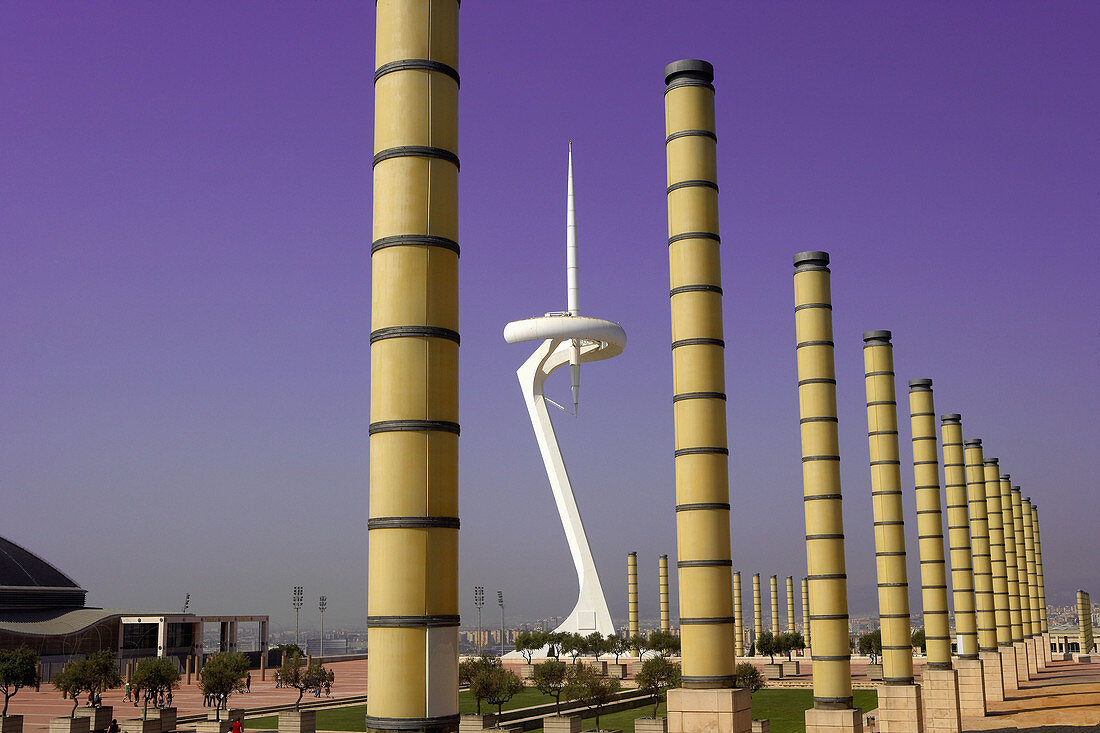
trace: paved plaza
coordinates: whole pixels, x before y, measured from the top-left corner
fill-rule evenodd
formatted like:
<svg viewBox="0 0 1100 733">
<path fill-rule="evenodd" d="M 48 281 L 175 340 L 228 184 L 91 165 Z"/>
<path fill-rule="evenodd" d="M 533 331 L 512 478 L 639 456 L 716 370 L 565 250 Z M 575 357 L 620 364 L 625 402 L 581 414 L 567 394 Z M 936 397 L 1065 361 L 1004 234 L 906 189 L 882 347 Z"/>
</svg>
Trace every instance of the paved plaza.
<svg viewBox="0 0 1100 733">
<path fill-rule="evenodd" d="M 24 714 L 24 732 L 29 733 L 43 733 L 48 730 L 50 717 L 69 715 L 73 702 L 62 700 L 50 684 L 44 683 L 39 692 L 23 689 L 12 699 L 8 713 Z M 267 670 L 267 681 L 261 681 L 258 670 L 253 670 L 251 692 L 231 695 L 228 705 L 233 708 L 256 709 L 276 705 L 293 705 L 299 692 L 291 688 L 275 688 L 274 670 Z M 367 660 L 360 660 L 325 663 L 326 669 L 331 669 L 336 677 L 331 692 L 337 705 L 341 699 L 366 695 Z M 173 694 L 178 716 L 205 714 L 214 710 L 202 707 L 202 693 L 193 675 L 192 685 L 186 685 L 184 676 L 178 689 Z M 109 691 L 103 695 L 103 704 L 114 706 L 113 716 L 118 720 L 140 717 L 141 707 L 124 701 L 124 691 L 118 689 Z M 308 691 L 302 699 L 303 703 L 316 700 Z M 184 723 L 179 727 L 186 729 L 188 724 Z"/>
<path fill-rule="evenodd" d="M 1030 682 L 1021 683 L 1021 688 L 1002 703 L 990 703 L 990 715 L 983 718 L 963 718 L 964 731 L 1000 732 L 1029 731 L 1036 733 L 1086 733 L 1100 730 L 1100 659 L 1091 663 L 1056 662 Z M 10 712 L 24 715 L 24 730 L 30 733 L 46 733 L 50 717 L 68 714 L 72 703 L 60 699 L 52 687 L 45 685 L 40 692 L 23 690 L 12 700 Z M 260 681 L 258 672 L 253 673 L 252 693 L 231 696 L 230 707 L 254 710 L 275 705 L 292 705 L 297 696 L 296 689 L 275 689 L 272 669 L 268 671 L 268 680 Z M 333 687 L 334 704 L 366 693 L 367 660 L 356 660 L 325 664 L 335 673 L 336 681 Z M 183 684 L 173 695 L 179 716 L 203 714 L 210 710 L 202 707 L 202 692 L 194 682 L 190 686 Z M 122 690 L 112 690 L 104 695 L 104 704 L 114 706 L 114 717 L 119 720 L 139 716 L 141 708 L 124 702 Z M 811 663 L 803 662 L 801 675 L 774 686 L 811 686 Z M 865 663 L 853 660 L 853 682 L 858 688 L 875 686 L 865 675 Z M 308 692 L 302 702 L 316 700 Z M 185 723 L 179 727 L 185 731 L 189 726 Z M 760 662 L 760 657 L 749 661 Z"/>
</svg>

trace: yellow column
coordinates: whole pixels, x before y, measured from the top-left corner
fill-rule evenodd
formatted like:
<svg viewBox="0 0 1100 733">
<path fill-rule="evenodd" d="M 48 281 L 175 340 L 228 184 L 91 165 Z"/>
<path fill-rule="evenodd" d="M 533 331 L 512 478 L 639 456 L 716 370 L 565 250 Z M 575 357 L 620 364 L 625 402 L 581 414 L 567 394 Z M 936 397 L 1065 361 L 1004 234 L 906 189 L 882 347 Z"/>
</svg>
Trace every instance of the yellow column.
<svg viewBox="0 0 1100 733">
<path fill-rule="evenodd" d="M 993 573 L 991 559 L 988 507 L 986 493 L 984 455 L 980 439 L 964 440 L 966 472 L 972 543 L 979 653 L 981 661 L 986 701 L 999 702 L 1004 700 L 1003 666 L 998 649 Z"/>
<path fill-rule="evenodd" d="M 1005 539 L 1001 501 L 999 462 L 997 458 L 986 458 L 983 462 L 988 526 L 991 557 L 991 567 L 993 574 L 995 619 L 998 647 L 1011 647 L 1012 641 Z"/>
<path fill-rule="evenodd" d="M 978 644 L 980 652 L 997 651 L 997 640 L 993 582 L 985 487 L 984 460 L 981 439 L 971 439 L 964 441 L 968 498 L 976 605 Z"/>
<path fill-rule="evenodd" d="M 668 634 L 671 630 L 670 623 L 669 594 L 668 571 L 668 557 L 666 553 L 659 556 L 659 592 L 660 626 L 661 631 Z"/>
<path fill-rule="evenodd" d="M 944 539 L 932 379 L 916 379 L 908 381 L 917 524 L 927 661 L 926 669 L 951 669 L 951 641 L 949 629 Z"/>
<path fill-rule="evenodd" d="M 853 710 L 840 474 L 833 335 L 832 330 L 829 258 L 826 252 L 814 251 L 794 255 L 795 324 L 808 572 L 810 589 L 814 708 L 806 713 L 807 733 L 837 725 L 861 729 L 861 716 Z"/>
<path fill-rule="evenodd" d="M 787 617 L 787 632 L 792 633 L 796 632 L 795 611 L 794 586 L 793 581 L 793 576 L 788 576 L 786 580 Z"/>
<path fill-rule="evenodd" d="M 1021 503 L 1022 515 L 1025 538 L 1025 553 L 1029 592 L 1031 627 L 1033 635 L 1042 635 L 1040 596 L 1038 581 L 1034 537 L 1034 516 L 1029 498 L 1022 498 Z"/>
<path fill-rule="evenodd" d="M 1014 534 L 1017 558 L 1017 572 L 1022 635 L 1026 639 L 1033 637 L 1036 633 L 1032 630 L 1031 619 L 1030 586 L 1028 570 L 1021 490 L 1019 486 L 1013 486 L 1010 490 L 1010 499 L 1013 516 Z"/>
<path fill-rule="evenodd" d="M 779 610 L 778 584 L 776 575 L 771 575 L 770 580 L 771 622 L 771 631 L 774 635 L 780 633 Z"/>
<path fill-rule="evenodd" d="M 1001 474 L 999 478 L 1001 508 L 1002 512 L 1005 549 L 1006 572 L 1007 576 L 1011 639 L 1014 645 L 1023 642 L 1024 638 L 1020 602 L 1020 586 L 1018 572 L 1018 564 L 1015 521 L 1012 506 L 1010 474 Z"/>
<path fill-rule="evenodd" d="M 734 632 L 725 386 L 718 214 L 713 69 L 706 61 L 682 60 L 665 67 L 665 98 L 668 221 L 673 364 L 678 562 L 683 686 L 689 689 L 734 687 Z"/>
<path fill-rule="evenodd" d="M 627 570 L 628 576 L 627 580 L 628 602 L 628 633 L 631 638 L 639 634 L 638 595 L 637 564 L 637 552 L 629 552 L 627 559 Z"/>
<path fill-rule="evenodd" d="M 1049 630 L 1047 616 L 1047 607 L 1042 559 L 1041 542 L 1037 506 L 1029 500 L 1033 521 L 1033 530 L 1035 551 L 1036 577 L 1039 593 L 1041 633 L 1045 635 Z"/>
<path fill-rule="evenodd" d="M 913 683 L 913 669 L 903 513 L 891 333 L 885 329 L 863 333 L 867 416 L 879 605 L 882 648 L 883 680 L 886 684 L 908 685 Z"/>
<path fill-rule="evenodd" d="M 973 567 L 963 441 L 960 414 L 952 413 L 941 416 L 945 491 L 952 585 L 952 595 L 958 658 L 963 659 L 978 659 L 978 652 Z"/>
<path fill-rule="evenodd" d="M 805 643 L 808 649 L 811 648 L 810 625 L 810 610 L 808 584 L 808 578 L 803 578 L 801 582 L 802 616 L 802 631 Z"/>
<path fill-rule="evenodd" d="M 458 727 L 458 345 L 458 95 L 457 0 L 377 0 L 376 37 L 371 345 L 369 570 L 367 623 L 369 638 L 367 730 L 452 731 Z"/>
<path fill-rule="evenodd" d="M 734 646 L 736 659 L 744 656 L 744 634 L 743 611 L 742 586 L 741 575 L 740 571 L 735 571 L 733 577 L 734 607 L 735 629 L 735 637 Z"/>
<path fill-rule="evenodd" d="M 753 596 L 754 618 L 754 643 L 763 632 L 762 602 L 761 595 L 761 582 L 759 573 L 753 573 Z"/>
<path fill-rule="evenodd" d="M 1094 642 L 1093 631 L 1091 616 L 1091 598 L 1089 594 L 1079 588 L 1077 591 L 1077 609 L 1079 620 L 1079 648 L 1081 654 L 1092 654 Z"/>
</svg>

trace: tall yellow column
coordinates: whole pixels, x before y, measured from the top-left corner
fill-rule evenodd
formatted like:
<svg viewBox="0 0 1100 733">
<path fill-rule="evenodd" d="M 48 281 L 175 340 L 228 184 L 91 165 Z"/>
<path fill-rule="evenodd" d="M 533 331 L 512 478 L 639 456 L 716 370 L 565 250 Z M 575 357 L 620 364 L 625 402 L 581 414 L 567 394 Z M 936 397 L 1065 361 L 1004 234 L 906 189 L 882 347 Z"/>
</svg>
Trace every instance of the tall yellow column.
<svg viewBox="0 0 1100 733">
<path fill-rule="evenodd" d="M 944 537 L 932 379 L 915 379 L 908 382 L 917 524 L 927 661 L 925 669 L 951 670 L 951 641 L 949 629 Z"/>
<path fill-rule="evenodd" d="M 669 590 L 668 573 L 668 557 L 666 553 L 659 556 L 659 599 L 660 621 L 660 630 L 665 633 L 669 633 L 671 629 L 670 622 Z"/>
<path fill-rule="evenodd" d="M 627 558 L 627 573 L 628 609 L 628 634 L 632 638 L 639 634 L 638 593 L 637 558 L 637 552 L 629 552 Z"/>
<path fill-rule="evenodd" d="M 759 573 L 754 573 L 752 577 L 753 585 L 753 594 L 754 624 L 753 628 L 754 634 L 754 641 L 759 638 L 763 631 L 762 603 L 761 592 L 761 582 Z"/>
<path fill-rule="evenodd" d="M 999 463 L 998 458 L 985 458 L 983 462 L 986 497 L 987 518 L 993 579 L 995 619 L 998 647 L 1012 646 L 1011 624 L 1003 518 L 1001 502 Z"/>
<path fill-rule="evenodd" d="M 1077 610 L 1079 622 L 1079 649 L 1081 654 L 1092 654 L 1094 643 L 1093 630 L 1091 616 L 1091 598 L 1089 594 L 1079 588 L 1077 591 Z"/>
<path fill-rule="evenodd" d="M 957 649 L 957 658 L 954 663 L 958 682 L 960 715 L 972 717 L 984 716 L 987 712 L 983 669 L 978 647 L 972 551 L 961 417 L 957 412 L 941 415 L 945 493 L 952 579 L 952 592 Z"/>
<path fill-rule="evenodd" d="M 923 728 L 923 710 L 919 689 L 914 682 L 901 482 L 894 369 L 890 330 L 876 330 L 863 333 L 866 400 L 872 498 L 884 684 L 878 690 L 879 714 L 876 718 L 883 733 L 916 733 Z"/>
<path fill-rule="evenodd" d="M 780 627 L 779 601 L 777 575 L 771 575 L 769 583 L 770 591 L 771 613 L 771 627 L 770 629 L 773 634 L 779 634 L 781 630 Z"/>
<path fill-rule="evenodd" d="M 989 526 L 985 479 L 984 454 L 980 439 L 969 439 L 964 442 L 974 575 L 979 654 L 983 664 L 983 675 L 987 703 L 1004 701 L 1004 686 L 1001 661 L 998 648 Z"/>
<path fill-rule="evenodd" d="M 880 620 L 882 640 L 883 681 L 887 684 L 913 684 L 913 670 L 903 513 L 891 333 L 885 329 L 863 333 L 866 396 L 872 496 Z"/>
<path fill-rule="evenodd" d="M 458 6 L 458 0 L 377 0 L 376 35 L 371 343 L 369 576 L 367 621 L 369 640 L 367 730 L 452 731 L 458 728 L 458 347 Z"/>
<path fill-rule="evenodd" d="M 803 578 L 801 582 L 802 616 L 802 632 L 807 649 L 812 649 L 812 642 L 810 634 L 810 612 L 808 582 L 808 578 Z"/>
<path fill-rule="evenodd" d="M 1043 639 L 1042 635 L 1041 612 L 1034 538 L 1034 517 L 1030 500 L 1022 497 L 1021 502 L 1022 517 L 1025 537 L 1025 552 L 1029 594 L 1029 607 L 1032 633 L 1042 644 Z M 1043 667 L 1048 658 L 1048 654 L 1043 654 Z"/>
<path fill-rule="evenodd" d="M 1013 515 L 1014 530 L 1017 556 L 1017 571 L 1020 599 L 1021 628 L 1027 650 L 1027 661 L 1030 676 L 1034 676 L 1042 667 L 1039 652 L 1031 622 L 1031 591 L 1028 570 L 1021 491 L 1020 486 L 1012 486 L 1010 498 Z"/>
<path fill-rule="evenodd" d="M 999 480 L 1003 530 L 1010 619 L 1010 631 L 1013 644 L 1022 643 L 1024 639 L 1021 614 L 1015 520 L 1013 514 L 1011 492 L 1011 478 L 1009 474 L 1000 474 Z"/>
<path fill-rule="evenodd" d="M 835 733 L 839 730 L 862 730 L 862 716 L 852 705 L 852 691 L 840 473 L 833 334 L 832 330 L 829 258 L 826 252 L 812 251 L 794 255 L 795 324 L 808 574 L 810 589 L 810 619 L 813 644 L 812 660 L 814 708 L 806 712 L 806 733 Z"/>
<path fill-rule="evenodd" d="M 795 611 L 795 604 L 794 591 L 793 576 L 788 576 L 786 580 L 787 619 L 787 632 L 792 633 L 796 632 Z"/>
<path fill-rule="evenodd" d="M 665 97 L 668 229 L 673 363 L 678 560 L 683 688 L 668 693 L 669 732 L 712 727 L 747 733 L 752 726 L 748 691 L 735 689 L 734 625 L 724 367 L 713 69 L 706 61 L 689 59 L 674 62 L 665 67 Z M 719 692 L 695 694 L 707 689 Z"/>
<path fill-rule="evenodd" d="M 1033 528 L 1036 563 L 1036 581 L 1038 588 L 1041 631 L 1043 642 L 1044 655 L 1049 662 L 1050 646 L 1047 606 L 1042 560 L 1041 541 L 1037 507 L 1033 502 L 1030 507 L 1033 521 Z"/>
<path fill-rule="evenodd" d="M 946 579 L 945 548 L 932 379 L 915 379 L 908 382 L 917 524 L 922 592 L 922 603 L 927 657 L 921 680 L 924 726 L 927 733 L 958 733 L 961 729 L 961 712 L 957 672 L 952 667 Z"/>
<path fill-rule="evenodd" d="M 1005 554 L 1010 620 L 1010 630 L 1014 655 L 1017 682 L 1030 679 L 1027 649 L 1023 632 L 1019 582 L 1015 524 L 1012 506 L 1010 475 L 1002 473 L 999 478 L 1000 494 L 1005 547 Z"/>
<path fill-rule="evenodd" d="M 743 610 L 742 587 L 741 575 L 740 571 L 735 571 L 733 577 L 734 606 L 735 628 L 735 639 L 734 643 L 735 657 L 740 659 L 744 654 L 744 627 Z"/>
</svg>

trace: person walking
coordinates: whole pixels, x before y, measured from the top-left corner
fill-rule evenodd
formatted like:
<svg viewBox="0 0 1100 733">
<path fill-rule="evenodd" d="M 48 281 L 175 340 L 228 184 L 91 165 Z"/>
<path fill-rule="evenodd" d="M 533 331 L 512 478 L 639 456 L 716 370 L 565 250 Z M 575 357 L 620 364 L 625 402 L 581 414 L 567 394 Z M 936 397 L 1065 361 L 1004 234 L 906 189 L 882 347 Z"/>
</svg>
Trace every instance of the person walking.
<svg viewBox="0 0 1100 733">
<path fill-rule="evenodd" d="M 231 727 L 232 733 L 243 733 L 243 726 L 241 721 L 238 717 L 238 719 L 234 720 Z"/>
<path fill-rule="evenodd" d="M 246 689 L 245 692 L 250 694 L 250 688 L 252 679 L 250 671 L 246 676 L 245 685 Z"/>
</svg>

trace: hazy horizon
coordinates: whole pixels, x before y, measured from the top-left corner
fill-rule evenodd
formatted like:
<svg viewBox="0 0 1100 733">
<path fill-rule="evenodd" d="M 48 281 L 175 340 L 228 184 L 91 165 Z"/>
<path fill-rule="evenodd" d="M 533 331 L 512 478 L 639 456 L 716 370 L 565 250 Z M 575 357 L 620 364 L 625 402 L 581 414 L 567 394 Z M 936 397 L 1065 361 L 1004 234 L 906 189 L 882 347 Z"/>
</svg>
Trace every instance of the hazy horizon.
<svg viewBox="0 0 1100 733">
<path fill-rule="evenodd" d="M 464 626 L 474 617 L 473 585 L 486 587 L 490 620 L 502 589 L 508 617 L 565 616 L 576 599 L 576 578 L 514 373 L 531 349 L 502 341 L 505 322 L 565 307 L 565 173 L 567 140 L 574 140 L 582 313 L 621 322 L 629 339 L 622 357 L 584 367 L 579 418 L 553 415 L 613 617 L 625 616 L 626 554 L 638 551 L 642 616 L 657 616 L 657 555 L 676 558 L 663 107 L 664 65 L 680 58 L 706 58 L 715 66 L 734 566 L 743 572 L 746 609 L 751 609 L 751 573 L 805 576 L 791 256 L 813 248 L 831 252 L 850 609 L 870 616 L 876 609 L 861 333 L 893 330 L 912 611 L 921 611 L 906 386 L 909 378 L 933 378 L 937 413 L 961 412 L 965 438 L 977 437 L 1040 509 L 1048 603 L 1100 584 L 1100 556 L 1093 458 L 1098 428 L 1100 157 L 1099 7 L 1094 3 L 820 3 L 636 2 L 629 7 L 573 0 L 552 3 L 469 3 L 460 10 L 461 596 Z M 303 623 L 327 594 L 326 627 L 357 623 L 365 617 L 374 7 L 360 3 L 120 2 L 7 3 L 0 11 L 0 305 L 0 496 L 0 534 L 42 556 L 87 589 L 90 606 L 177 610 L 189 591 L 194 612 L 270 614 L 274 623 L 292 626 L 291 587 L 304 585 Z M 558 375 L 548 389 L 559 402 L 568 401 L 568 378 Z"/>
</svg>

